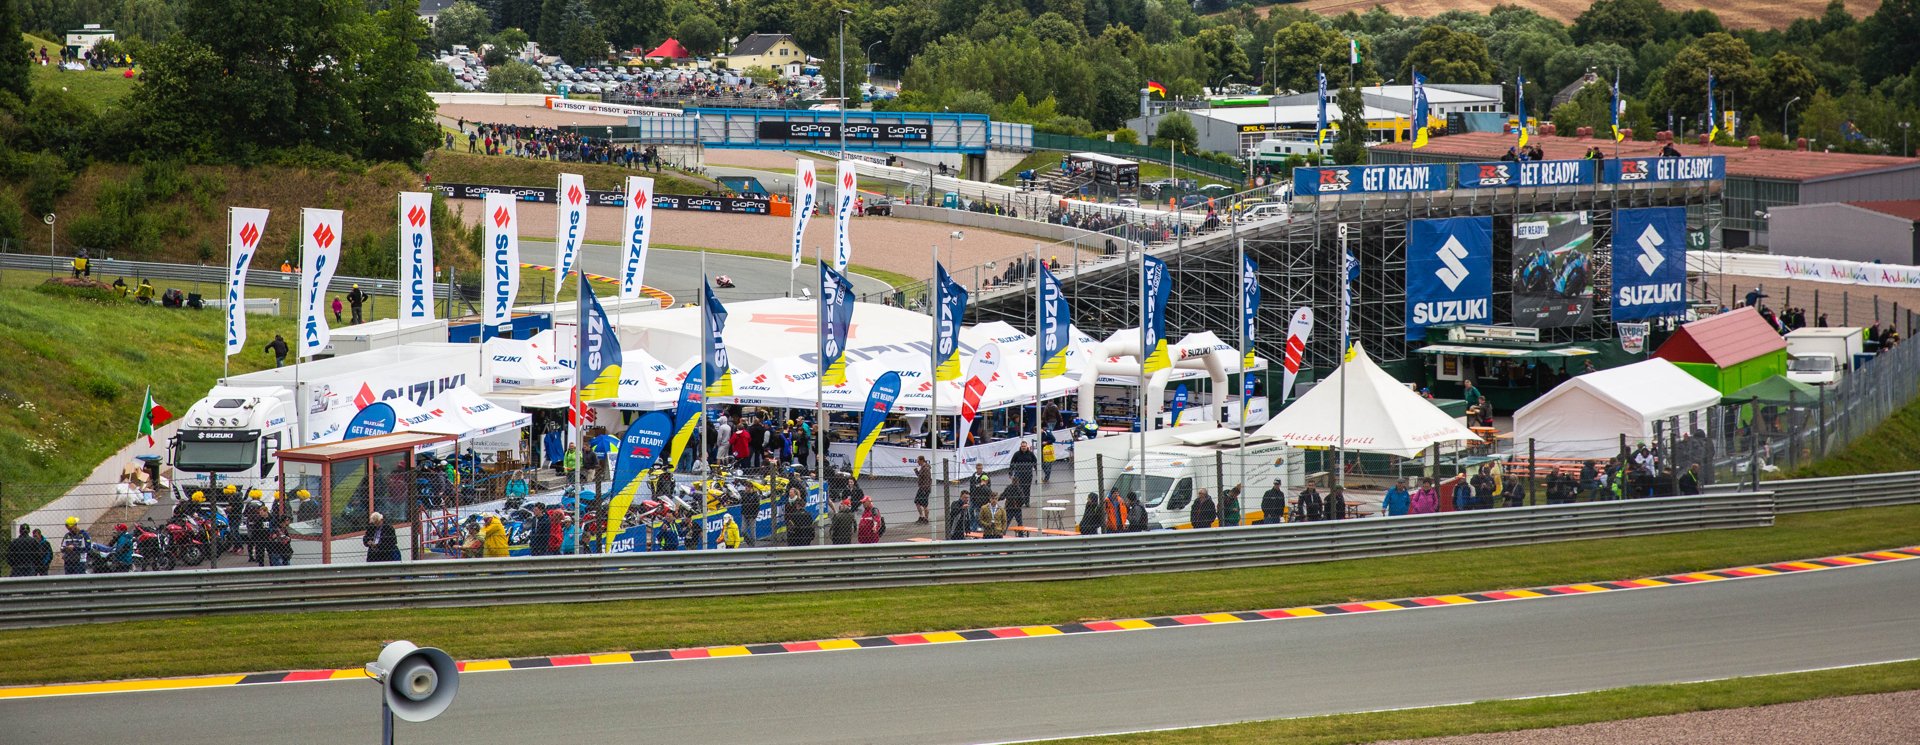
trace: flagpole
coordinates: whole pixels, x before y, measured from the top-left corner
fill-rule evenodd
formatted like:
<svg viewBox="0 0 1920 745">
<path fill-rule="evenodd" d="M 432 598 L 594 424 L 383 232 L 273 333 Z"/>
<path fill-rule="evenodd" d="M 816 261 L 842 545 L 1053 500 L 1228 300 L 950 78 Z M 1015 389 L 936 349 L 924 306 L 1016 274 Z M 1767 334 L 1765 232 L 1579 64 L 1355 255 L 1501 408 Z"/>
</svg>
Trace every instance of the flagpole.
<svg viewBox="0 0 1920 745">
<path fill-rule="evenodd" d="M 814 431 L 816 467 L 815 476 L 824 497 L 826 496 L 826 469 L 827 465 L 825 432 L 827 419 L 824 403 L 824 376 L 828 365 L 825 358 L 826 330 L 826 291 L 825 276 L 823 271 L 816 299 L 816 386 Z M 823 250 L 816 242 L 816 266 L 825 267 Z"/>
<path fill-rule="evenodd" d="M 1248 294 L 1245 276 L 1238 283 L 1239 307 L 1242 317 L 1239 349 L 1241 377 L 1239 402 L 1238 443 L 1239 481 L 1243 487 L 1239 499 L 1244 510 L 1246 496 L 1244 481 L 1246 474 L 1246 432 L 1248 415 L 1250 411 L 1248 398 L 1249 388 L 1247 382 L 1252 373 L 1247 361 L 1249 350 L 1249 336 L 1254 319 L 1246 317 Z M 1237 222 L 1232 229 L 1236 236 L 1237 272 L 1246 275 L 1246 256 L 1244 239 L 1237 238 Z"/>
<path fill-rule="evenodd" d="M 697 461 L 703 465 L 693 507 L 696 521 L 700 528 L 699 542 L 694 549 L 704 549 L 706 532 L 705 523 L 707 492 L 711 487 L 713 452 L 708 434 L 711 423 L 709 417 L 707 391 L 711 390 L 711 381 L 717 379 L 713 368 L 711 314 L 707 300 L 711 285 L 707 275 L 706 254 L 702 249 L 701 256 L 702 281 L 699 301 L 702 335 L 702 359 L 705 363 L 700 403 L 699 430 L 701 441 L 701 458 Z"/>
<path fill-rule="evenodd" d="M 1342 345 L 1339 372 L 1341 394 L 1338 421 L 1339 434 L 1336 446 L 1336 466 L 1333 485 L 1344 488 L 1346 400 L 1348 394 L 1347 381 L 1347 368 L 1353 343 L 1351 339 L 1351 311 L 1354 295 L 1351 279 L 1348 275 L 1348 263 L 1351 259 L 1348 246 L 1347 231 L 1343 229 L 1340 236 L 1341 253 L 1339 273 L 1344 288 L 1345 304 L 1342 313 Z M 1339 509 L 1344 510 L 1344 505 L 1337 505 Z"/>
<path fill-rule="evenodd" d="M 940 319 L 943 312 L 944 283 L 940 281 L 939 248 L 937 244 L 931 244 L 931 256 L 935 270 L 932 276 L 930 298 L 931 324 L 930 367 L 931 399 L 927 421 L 928 441 L 933 464 L 937 466 L 940 459 L 938 437 L 940 429 L 937 416 L 939 398 L 938 394 L 942 383 L 940 379 L 940 368 L 943 361 L 940 354 Z M 960 319 L 955 319 L 956 325 Z"/>
<path fill-rule="evenodd" d="M 1144 261 L 1146 257 L 1146 247 L 1143 242 L 1139 247 L 1140 260 L 1138 301 L 1140 324 L 1139 335 L 1141 344 L 1139 357 L 1140 373 L 1138 384 L 1138 405 L 1137 416 L 1139 439 L 1140 470 L 1138 478 L 1143 486 L 1146 473 L 1145 465 L 1146 435 L 1148 429 L 1147 410 L 1147 389 L 1148 385 L 1147 362 L 1151 350 L 1148 347 L 1146 273 Z"/>
<path fill-rule="evenodd" d="M 230 286 L 236 279 L 230 275 L 234 270 L 233 249 L 232 241 L 234 218 L 234 209 L 230 206 L 228 210 L 228 228 L 229 246 L 228 267 L 229 275 L 228 279 Z M 223 349 L 223 372 L 221 378 L 221 384 L 225 384 L 230 372 L 230 364 L 231 352 Z M 231 292 L 227 308 L 230 329 L 232 325 L 231 319 L 236 311 L 232 304 L 236 301 L 242 303 L 244 309 L 244 297 L 234 297 Z"/>
<path fill-rule="evenodd" d="M 1039 262 L 1040 243 L 1034 242 L 1032 247 L 1035 269 L 1032 274 L 1035 285 L 1036 332 L 1035 339 L 1035 371 L 1034 390 L 1035 394 L 1033 434 L 1035 438 L 1034 445 L 1035 449 L 1040 448 L 1042 423 L 1042 382 L 1041 371 L 1044 366 L 1042 358 L 1045 344 L 1045 316 L 1046 312 L 1041 271 L 1046 270 Z M 1065 354 L 1064 347 L 1059 353 Z"/>
<path fill-rule="evenodd" d="M 576 280 L 576 329 L 577 337 L 574 376 L 575 417 L 578 421 L 573 439 L 579 442 L 585 430 L 586 418 L 586 405 L 581 393 L 587 337 L 586 333 L 587 311 L 584 288 L 586 279 L 583 269 L 577 269 Z M 587 452 L 584 443 L 576 457 L 570 478 L 574 496 L 572 512 L 576 529 L 582 533 L 581 512 L 582 496 L 579 489 L 580 481 L 579 467 Z M 581 545 L 581 538 L 576 538 L 576 553 Z M 606 526 L 603 530 L 612 531 L 614 526 Z M 556 334 L 555 344 L 557 349 L 558 343 Z"/>
</svg>

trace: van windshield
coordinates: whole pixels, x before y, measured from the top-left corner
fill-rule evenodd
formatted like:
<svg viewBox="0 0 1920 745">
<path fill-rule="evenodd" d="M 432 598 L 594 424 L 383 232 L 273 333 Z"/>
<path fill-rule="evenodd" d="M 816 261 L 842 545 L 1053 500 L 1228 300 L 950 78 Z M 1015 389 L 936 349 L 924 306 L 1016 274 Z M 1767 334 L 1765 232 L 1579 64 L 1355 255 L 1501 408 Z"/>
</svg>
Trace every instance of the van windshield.
<svg viewBox="0 0 1920 745">
<path fill-rule="evenodd" d="M 1122 473 L 1111 487 L 1118 490 L 1122 497 L 1130 493 L 1139 493 L 1143 504 L 1150 508 L 1157 507 L 1165 500 L 1173 479 L 1161 476 L 1145 476 L 1143 485 L 1138 473 Z"/>
<path fill-rule="evenodd" d="M 1790 357 L 1788 370 L 1796 372 L 1832 372 L 1835 368 L 1835 362 L 1833 358 L 1825 356 Z"/>
</svg>

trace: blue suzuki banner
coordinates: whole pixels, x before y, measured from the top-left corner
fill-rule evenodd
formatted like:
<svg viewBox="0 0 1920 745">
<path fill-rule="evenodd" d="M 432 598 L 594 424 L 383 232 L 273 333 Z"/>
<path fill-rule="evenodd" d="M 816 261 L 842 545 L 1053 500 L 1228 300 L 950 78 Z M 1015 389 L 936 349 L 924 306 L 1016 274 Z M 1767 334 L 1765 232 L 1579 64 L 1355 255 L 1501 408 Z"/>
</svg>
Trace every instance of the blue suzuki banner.
<svg viewBox="0 0 1920 745">
<path fill-rule="evenodd" d="M 856 479 L 861 475 L 863 463 L 873 447 L 901 389 L 901 374 L 896 371 L 889 371 L 880 375 L 873 383 L 870 395 L 862 412 L 857 444 L 853 459 L 853 475 Z"/>
<path fill-rule="evenodd" d="M 1682 315 L 1686 309 L 1686 213 L 1683 207 L 1616 209 L 1612 239 L 1613 321 L 1618 322 Z"/>
<path fill-rule="evenodd" d="M 343 439 L 348 440 L 390 433 L 394 430 L 396 423 L 396 414 L 391 405 L 384 402 L 376 402 L 361 409 L 346 427 Z"/>
<path fill-rule="evenodd" d="M 1623 184 L 1699 180 L 1723 180 L 1726 176 L 1725 156 L 1659 157 L 1650 156 L 1605 160 L 1604 183 Z"/>
<path fill-rule="evenodd" d="M 1462 217 L 1458 218 L 1414 220 L 1410 222 L 1407 274 L 1406 339 L 1424 340 L 1426 326 L 1491 323 L 1492 263 L 1492 221 L 1490 217 Z"/>
<path fill-rule="evenodd" d="M 952 279 L 943 265 L 936 262 L 935 291 L 938 299 L 936 306 L 938 328 L 935 343 L 935 381 L 959 380 L 961 374 L 958 355 L 960 326 L 969 300 L 968 292 Z"/>
<path fill-rule="evenodd" d="M 1170 285 L 1167 266 L 1164 260 L 1155 257 L 1142 255 L 1143 309 L 1145 335 L 1144 341 L 1143 374 L 1148 375 L 1171 366 L 1165 336 L 1166 311 L 1170 294 Z"/>
<path fill-rule="evenodd" d="M 846 382 L 845 370 L 847 362 L 844 356 L 853 310 L 854 297 L 851 282 L 843 275 L 824 263 L 820 267 L 820 302 L 819 318 L 822 324 L 820 332 L 820 372 L 824 386 L 839 386 Z"/>
<path fill-rule="evenodd" d="M 681 390 L 674 417 L 676 430 L 670 443 L 670 463 L 676 468 L 680 465 L 688 445 L 696 433 L 703 420 L 705 408 L 704 398 L 706 391 L 704 363 L 696 363 L 686 374 L 681 383 Z"/>
<path fill-rule="evenodd" d="M 1189 388 L 1184 382 L 1176 387 L 1170 406 L 1170 426 L 1178 427 L 1180 415 L 1189 403 Z"/>
<path fill-rule="evenodd" d="M 1484 163 L 1465 163 L 1457 165 L 1457 183 L 1460 188 L 1528 187 L 1545 187 L 1596 184 L 1597 170 L 1593 160 L 1549 160 L 1535 161 Z"/>
<path fill-rule="evenodd" d="M 1069 306 L 1057 278 L 1045 264 L 1039 264 L 1040 320 L 1036 342 L 1038 373 L 1043 380 L 1066 374 L 1066 351 L 1070 338 L 1071 315 Z"/>
<path fill-rule="evenodd" d="M 621 439 L 618 452 L 614 457 L 615 464 L 612 484 L 613 496 L 609 506 L 608 525 L 618 528 L 623 522 L 628 510 L 647 480 L 644 476 L 666 449 L 667 439 L 672 432 L 673 421 L 665 412 L 655 411 L 644 415 L 631 424 Z M 608 536 L 611 541 L 617 531 L 608 531 Z M 609 552 L 618 550 L 609 545 Z"/>
<path fill-rule="evenodd" d="M 1316 196 L 1358 193 L 1372 193 L 1441 190 L 1449 188 L 1447 166 L 1439 164 L 1425 165 L 1394 165 L 1311 168 L 1294 168 L 1295 195 Z"/>
</svg>

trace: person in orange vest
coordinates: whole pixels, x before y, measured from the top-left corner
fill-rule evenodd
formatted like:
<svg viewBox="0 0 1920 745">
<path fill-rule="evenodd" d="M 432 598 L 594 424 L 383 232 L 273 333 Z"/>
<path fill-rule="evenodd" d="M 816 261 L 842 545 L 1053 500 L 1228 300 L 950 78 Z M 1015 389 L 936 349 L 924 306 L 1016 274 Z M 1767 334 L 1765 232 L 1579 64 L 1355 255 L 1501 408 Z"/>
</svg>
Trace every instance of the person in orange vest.
<svg viewBox="0 0 1920 745">
<path fill-rule="evenodd" d="M 289 274 L 293 272 L 293 268 L 289 261 L 283 259 L 283 261 L 280 267 L 280 271 L 283 273 Z"/>
</svg>

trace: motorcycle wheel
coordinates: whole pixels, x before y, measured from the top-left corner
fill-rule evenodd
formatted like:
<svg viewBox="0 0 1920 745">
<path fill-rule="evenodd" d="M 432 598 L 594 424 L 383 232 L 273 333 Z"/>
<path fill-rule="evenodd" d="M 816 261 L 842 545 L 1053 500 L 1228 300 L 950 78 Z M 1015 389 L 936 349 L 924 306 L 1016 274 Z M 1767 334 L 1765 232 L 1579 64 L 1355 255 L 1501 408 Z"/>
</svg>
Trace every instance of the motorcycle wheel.
<svg viewBox="0 0 1920 745">
<path fill-rule="evenodd" d="M 180 552 L 179 562 L 189 566 L 197 566 L 208 559 L 207 554 L 203 546 L 196 544 L 183 547 Z"/>
</svg>

